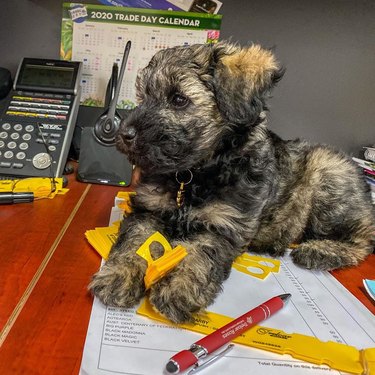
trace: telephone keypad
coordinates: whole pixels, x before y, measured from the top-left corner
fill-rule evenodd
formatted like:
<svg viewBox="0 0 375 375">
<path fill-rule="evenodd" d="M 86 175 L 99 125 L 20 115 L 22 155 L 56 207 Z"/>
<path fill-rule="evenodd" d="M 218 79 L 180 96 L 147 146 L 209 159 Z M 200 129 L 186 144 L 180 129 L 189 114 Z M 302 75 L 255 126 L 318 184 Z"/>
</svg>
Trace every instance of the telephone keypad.
<svg viewBox="0 0 375 375">
<path fill-rule="evenodd" d="M 0 167 L 9 169 L 10 167 L 21 171 L 26 165 L 30 165 L 39 170 L 47 169 L 54 161 L 54 155 L 57 156 L 62 144 L 65 134 L 65 121 L 69 113 L 72 102 L 70 95 L 55 95 L 51 96 L 41 95 L 35 96 L 31 93 L 21 92 L 17 92 L 12 97 L 5 113 L 6 118 L 0 121 Z"/>
<path fill-rule="evenodd" d="M 0 167 L 7 168 L 22 169 L 25 165 L 24 161 L 30 161 L 34 167 L 38 169 L 46 169 L 51 165 L 53 153 L 56 151 L 61 142 L 62 135 L 55 131 L 51 133 L 44 131 L 42 132 L 36 131 L 36 126 L 29 124 L 23 124 L 17 123 L 12 126 L 9 122 L 1 124 L 0 128 L 4 130 L 0 132 Z M 44 147 L 35 154 L 27 154 L 28 149 L 33 148 L 33 147 L 36 142 Z M 52 155 L 46 153 L 47 149 Z M 33 138 L 33 133 L 37 136 Z"/>
</svg>

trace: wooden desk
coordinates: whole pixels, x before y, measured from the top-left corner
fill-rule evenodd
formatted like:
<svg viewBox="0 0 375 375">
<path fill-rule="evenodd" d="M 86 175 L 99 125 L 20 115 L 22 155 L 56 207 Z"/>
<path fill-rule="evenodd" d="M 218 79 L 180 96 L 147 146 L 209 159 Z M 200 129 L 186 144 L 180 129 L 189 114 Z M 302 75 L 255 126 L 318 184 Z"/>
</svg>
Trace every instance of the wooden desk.
<svg viewBox="0 0 375 375">
<path fill-rule="evenodd" d="M 29 374 L 61 375 L 78 374 L 84 345 L 93 298 L 87 291 L 87 286 L 93 273 L 99 269 L 100 257 L 87 242 L 84 236 L 86 230 L 107 225 L 115 196 L 119 188 L 101 185 L 90 185 L 76 182 L 73 175 L 69 177 L 69 191 L 66 195 L 57 196 L 52 200 L 42 200 L 31 203 L 6 206 L 0 206 L 1 243 L 0 248 L 0 375 Z M 375 274 L 375 255 L 371 255 L 366 261 L 356 268 L 334 271 L 333 275 L 369 309 L 375 314 L 375 306 L 368 297 L 362 285 L 362 278 L 373 278 Z"/>
</svg>

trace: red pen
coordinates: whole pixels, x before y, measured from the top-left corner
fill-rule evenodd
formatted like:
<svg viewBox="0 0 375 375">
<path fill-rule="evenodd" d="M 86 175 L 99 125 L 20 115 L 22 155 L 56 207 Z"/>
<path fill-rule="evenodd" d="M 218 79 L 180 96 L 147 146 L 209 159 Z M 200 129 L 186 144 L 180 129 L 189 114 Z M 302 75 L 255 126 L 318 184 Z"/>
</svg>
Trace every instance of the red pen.
<svg viewBox="0 0 375 375">
<path fill-rule="evenodd" d="M 202 365 L 197 364 L 201 358 L 205 357 L 240 335 L 258 323 L 264 320 L 282 308 L 287 302 L 292 294 L 283 294 L 274 297 L 246 313 L 212 333 L 203 338 L 191 345 L 190 349 L 181 351 L 172 357 L 166 365 L 166 372 L 169 374 L 177 374 L 185 370 L 194 365 L 196 370 L 200 369 L 204 366 L 205 367 L 228 352 L 234 345 L 229 345 L 226 349 Z"/>
</svg>

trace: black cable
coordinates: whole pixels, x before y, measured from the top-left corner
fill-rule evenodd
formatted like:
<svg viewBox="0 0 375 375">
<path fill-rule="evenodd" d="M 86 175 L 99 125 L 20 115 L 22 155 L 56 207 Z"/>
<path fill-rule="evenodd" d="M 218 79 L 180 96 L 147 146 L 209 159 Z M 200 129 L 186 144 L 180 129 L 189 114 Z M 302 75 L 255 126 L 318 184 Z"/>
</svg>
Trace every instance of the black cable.
<svg viewBox="0 0 375 375">
<path fill-rule="evenodd" d="M 56 191 L 56 179 L 55 181 L 56 176 L 54 176 L 52 165 L 54 160 L 52 156 L 48 147 L 48 145 L 42 131 L 41 126 L 42 124 L 39 122 L 37 122 L 37 127 L 46 150 L 46 153 L 49 155 L 50 159 L 50 166 L 49 164 L 50 173 L 51 191 L 51 193 L 50 194 Z"/>
</svg>

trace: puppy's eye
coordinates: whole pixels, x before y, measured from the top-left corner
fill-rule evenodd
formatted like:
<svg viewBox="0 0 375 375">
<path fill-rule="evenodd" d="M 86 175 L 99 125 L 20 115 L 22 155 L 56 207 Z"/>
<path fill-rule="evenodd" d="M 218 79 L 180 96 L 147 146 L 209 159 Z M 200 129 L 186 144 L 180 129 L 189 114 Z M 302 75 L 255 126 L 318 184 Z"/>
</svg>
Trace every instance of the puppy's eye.
<svg viewBox="0 0 375 375">
<path fill-rule="evenodd" d="M 180 94 L 174 94 L 171 101 L 174 106 L 179 108 L 183 108 L 187 106 L 190 102 L 190 100 L 186 97 Z"/>
</svg>

